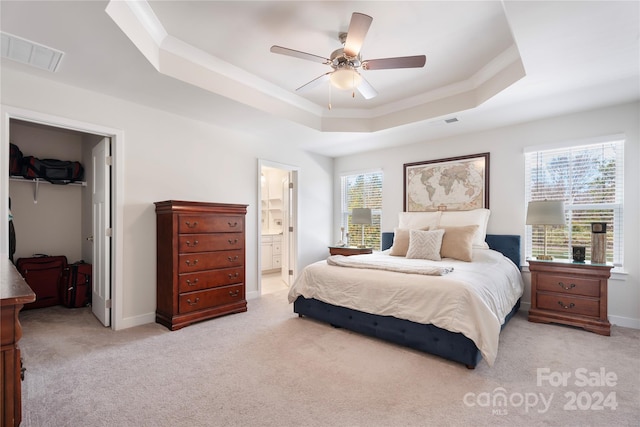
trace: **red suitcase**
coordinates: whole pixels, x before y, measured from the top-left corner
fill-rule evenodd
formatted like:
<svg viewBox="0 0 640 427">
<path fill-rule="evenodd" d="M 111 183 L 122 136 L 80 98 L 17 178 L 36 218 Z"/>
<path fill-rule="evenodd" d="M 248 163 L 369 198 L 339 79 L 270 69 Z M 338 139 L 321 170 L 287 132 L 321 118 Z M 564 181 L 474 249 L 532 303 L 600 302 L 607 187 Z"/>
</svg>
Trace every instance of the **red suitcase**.
<svg viewBox="0 0 640 427">
<path fill-rule="evenodd" d="M 67 260 L 66 256 L 37 256 L 35 257 L 18 259 L 15 266 L 36 295 L 36 302 L 25 304 L 24 309 L 30 309 L 39 308 L 57 305 L 61 304 L 60 295 L 60 286 L 65 276 L 64 272 L 67 267 Z"/>
<path fill-rule="evenodd" d="M 92 287 L 91 283 L 92 271 L 92 265 L 81 261 L 68 265 L 67 273 L 67 280 L 61 291 L 62 302 L 66 307 L 75 308 L 84 307 L 90 305 L 91 301 Z"/>
</svg>

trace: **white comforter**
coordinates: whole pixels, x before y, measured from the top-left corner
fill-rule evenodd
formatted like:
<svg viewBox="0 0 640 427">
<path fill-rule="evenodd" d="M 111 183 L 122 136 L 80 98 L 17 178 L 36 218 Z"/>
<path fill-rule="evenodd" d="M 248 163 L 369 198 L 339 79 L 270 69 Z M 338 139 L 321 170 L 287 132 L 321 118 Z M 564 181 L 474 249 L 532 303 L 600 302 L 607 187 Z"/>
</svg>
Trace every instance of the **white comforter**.
<svg viewBox="0 0 640 427">
<path fill-rule="evenodd" d="M 411 268 L 427 265 L 453 267 L 453 271 L 443 276 L 433 276 L 327 265 L 326 259 L 305 267 L 290 289 L 288 297 L 290 304 L 299 296 L 317 299 L 327 303 L 378 315 L 391 316 L 419 323 L 430 324 L 449 331 L 461 333 L 474 342 L 489 365 L 493 365 L 497 355 L 500 330 L 506 316 L 523 293 L 524 285 L 519 269 L 507 258 L 498 252 L 488 249 L 474 250 L 473 262 L 465 262 L 448 259 L 433 261 L 392 257 L 386 251 L 367 255 L 355 255 L 384 262 L 392 258 L 394 263 L 405 263 Z"/>
</svg>

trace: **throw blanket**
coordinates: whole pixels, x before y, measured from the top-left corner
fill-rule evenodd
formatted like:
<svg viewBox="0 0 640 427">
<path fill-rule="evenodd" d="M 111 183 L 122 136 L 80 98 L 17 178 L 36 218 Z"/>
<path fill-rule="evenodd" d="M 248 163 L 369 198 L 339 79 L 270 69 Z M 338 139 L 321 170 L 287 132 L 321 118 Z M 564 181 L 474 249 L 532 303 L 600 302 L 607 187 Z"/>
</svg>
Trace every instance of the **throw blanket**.
<svg viewBox="0 0 640 427">
<path fill-rule="evenodd" d="M 358 268 L 383 270 L 411 274 L 415 274 L 439 276 L 449 273 L 453 271 L 453 267 L 445 266 L 417 265 L 408 265 L 398 258 L 386 257 L 390 259 L 379 259 L 371 260 L 371 258 L 366 256 L 351 256 L 335 255 L 327 258 L 327 263 L 334 266 Z"/>
</svg>

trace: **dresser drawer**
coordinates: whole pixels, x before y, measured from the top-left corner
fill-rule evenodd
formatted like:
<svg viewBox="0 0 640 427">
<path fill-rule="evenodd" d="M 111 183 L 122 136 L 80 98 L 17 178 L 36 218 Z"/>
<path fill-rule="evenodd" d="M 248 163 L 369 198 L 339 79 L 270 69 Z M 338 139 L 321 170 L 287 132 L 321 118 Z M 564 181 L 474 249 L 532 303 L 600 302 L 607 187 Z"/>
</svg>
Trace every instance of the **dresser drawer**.
<svg viewBox="0 0 640 427">
<path fill-rule="evenodd" d="M 209 270 L 221 268 L 238 267 L 244 265 L 244 250 L 232 250 L 228 251 L 207 252 L 179 254 L 178 273 L 185 273 Z"/>
<path fill-rule="evenodd" d="M 537 300 L 537 308 L 557 312 L 582 315 L 594 317 L 600 317 L 600 301 L 596 299 L 574 297 L 564 294 L 542 293 L 540 292 L 536 294 Z"/>
<path fill-rule="evenodd" d="M 181 234 L 179 237 L 179 253 L 207 252 L 212 251 L 238 249 L 242 249 L 244 246 L 244 242 L 243 235 L 239 233 L 219 233 L 215 234 Z"/>
<path fill-rule="evenodd" d="M 237 284 L 228 286 L 180 294 L 179 299 L 179 313 L 186 313 L 214 307 L 233 303 L 243 301 L 245 297 L 243 284 Z"/>
<path fill-rule="evenodd" d="M 539 274 L 538 277 L 537 289 L 540 291 L 544 291 L 564 293 L 571 295 L 580 295 L 596 297 L 600 297 L 600 283 L 598 279 L 593 279 L 553 274 Z"/>
<path fill-rule="evenodd" d="M 180 215 L 179 220 L 178 231 L 180 234 L 199 233 L 224 232 L 242 232 L 244 229 L 244 216 L 222 215 L 218 216 L 204 215 Z"/>
<path fill-rule="evenodd" d="M 193 273 L 179 274 L 179 293 L 194 291 L 233 284 L 240 283 L 244 283 L 244 267 L 238 267 L 236 268 L 229 268 Z"/>
</svg>

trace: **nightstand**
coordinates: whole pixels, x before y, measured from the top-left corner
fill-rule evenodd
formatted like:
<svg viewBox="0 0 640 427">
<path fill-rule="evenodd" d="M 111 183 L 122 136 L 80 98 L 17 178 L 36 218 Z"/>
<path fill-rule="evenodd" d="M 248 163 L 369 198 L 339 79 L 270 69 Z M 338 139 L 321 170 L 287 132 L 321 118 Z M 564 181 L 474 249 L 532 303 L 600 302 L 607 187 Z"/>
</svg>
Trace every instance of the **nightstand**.
<svg viewBox="0 0 640 427">
<path fill-rule="evenodd" d="M 345 247 L 329 246 L 330 255 L 342 255 L 347 256 L 363 254 L 372 254 L 372 248 Z"/>
<path fill-rule="evenodd" d="M 588 331 L 603 335 L 610 336 L 610 325 L 607 314 L 607 292 L 608 280 L 612 266 L 605 264 L 578 263 L 567 260 L 528 260 L 531 277 L 531 307 L 529 311 L 528 320 L 532 322 L 547 323 L 556 323 L 580 327 Z"/>
</svg>

